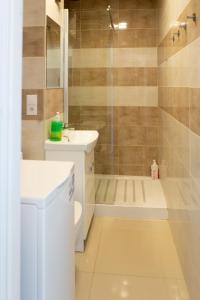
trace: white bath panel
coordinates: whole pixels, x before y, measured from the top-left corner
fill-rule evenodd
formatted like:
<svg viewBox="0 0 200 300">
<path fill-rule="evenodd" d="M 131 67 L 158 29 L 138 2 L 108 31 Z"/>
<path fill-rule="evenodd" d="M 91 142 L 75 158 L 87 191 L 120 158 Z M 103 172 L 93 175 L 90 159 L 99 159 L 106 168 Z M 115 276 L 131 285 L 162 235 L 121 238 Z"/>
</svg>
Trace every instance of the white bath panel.
<svg viewBox="0 0 200 300">
<path fill-rule="evenodd" d="M 96 203 L 95 214 L 98 215 L 114 216 L 119 217 L 125 217 L 137 219 L 168 219 L 168 213 L 165 199 L 161 184 L 159 180 L 153 180 L 148 177 L 125 176 L 109 175 L 96 175 Z"/>
</svg>

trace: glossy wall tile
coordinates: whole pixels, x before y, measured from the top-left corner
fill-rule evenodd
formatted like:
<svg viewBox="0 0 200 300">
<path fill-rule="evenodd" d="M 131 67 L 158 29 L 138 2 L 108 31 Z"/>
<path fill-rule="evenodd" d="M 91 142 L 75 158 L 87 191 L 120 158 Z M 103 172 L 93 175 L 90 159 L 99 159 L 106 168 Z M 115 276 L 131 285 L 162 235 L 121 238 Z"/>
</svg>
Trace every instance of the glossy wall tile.
<svg viewBox="0 0 200 300">
<path fill-rule="evenodd" d="M 23 14 L 24 18 L 23 29 L 23 76 L 22 83 L 23 81 L 22 102 L 22 120 L 23 118 L 22 127 L 22 143 L 23 157 L 26 159 L 44 159 L 44 142 L 48 135 L 48 124 L 46 127 L 46 122 L 58 111 L 63 112 L 63 89 L 46 89 L 46 39 L 46 1 L 42 0 L 38 0 L 32 1 L 28 0 L 24 0 L 24 7 Z M 37 95 L 37 115 L 33 116 L 27 115 L 27 95 Z M 63 2 L 63 0 L 57 10 L 61 9 Z M 55 76 L 56 71 L 51 73 L 52 77 Z"/>
<path fill-rule="evenodd" d="M 199 180 L 200 178 L 199 157 L 200 133 L 199 129 L 200 119 L 199 111 L 200 71 L 199 51 L 200 49 L 200 36 L 199 23 L 185 18 L 195 13 L 199 16 L 200 8 L 199 1 L 193 0 L 179 0 L 175 2 L 165 0 L 160 2 L 160 19 L 159 23 L 160 35 L 160 43 L 158 49 L 159 72 L 158 91 L 158 102 L 161 109 L 161 150 L 160 155 L 161 167 L 160 172 L 169 210 L 169 218 L 174 239 L 190 294 L 192 300 L 199 300 L 200 278 L 200 263 L 198 254 L 200 250 L 199 230 L 200 208 Z M 172 41 L 173 31 L 180 29 L 180 34 L 179 38 Z M 187 30 L 181 29 L 176 26 L 182 22 L 187 22 Z"/>
</svg>

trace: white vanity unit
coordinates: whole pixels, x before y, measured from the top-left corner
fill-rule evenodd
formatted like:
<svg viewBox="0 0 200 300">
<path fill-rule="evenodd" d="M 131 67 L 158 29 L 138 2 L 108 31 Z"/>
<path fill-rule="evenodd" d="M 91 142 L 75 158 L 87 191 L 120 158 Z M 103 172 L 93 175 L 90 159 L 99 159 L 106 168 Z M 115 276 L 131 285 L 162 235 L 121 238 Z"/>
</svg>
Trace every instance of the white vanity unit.
<svg viewBox="0 0 200 300">
<path fill-rule="evenodd" d="M 91 221 L 94 213 L 95 203 L 95 186 L 94 163 L 94 149 L 96 145 L 99 135 L 97 131 L 86 131 L 65 131 L 63 135 L 63 140 L 59 142 L 52 142 L 48 140 L 46 141 L 45 146 L 46 160 L 57 161 L 70 161 L 75 163 L 75 200 L 82 204 L 82 229 L 81 231 L 75 247 L 77 251 L 84 251 L 84 241 L 86 240 Z"/>
<path fill-rule="evenodd" d="M 38 161 L 22 161 L 21 164 L 21 258 L 21 300 L 67 300 L 65 299 L 75 300 L 75 271 L 74 248 L 74 199 L 73 195 L 74 191 L 74 163 L 69 163 Z"/>
</svg>

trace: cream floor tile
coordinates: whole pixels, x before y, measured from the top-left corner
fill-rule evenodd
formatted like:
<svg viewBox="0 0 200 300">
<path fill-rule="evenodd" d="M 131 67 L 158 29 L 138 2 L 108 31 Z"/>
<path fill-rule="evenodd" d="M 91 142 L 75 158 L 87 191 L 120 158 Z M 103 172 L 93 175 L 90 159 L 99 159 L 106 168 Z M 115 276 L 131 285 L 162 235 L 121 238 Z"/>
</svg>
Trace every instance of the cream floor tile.
<svg viewBox="0 0 200 300">
<path fill-rule="evenodd" d="M 159 248 L 161 253 L 161 257 L 164 276 L 170 278 L 179 278 L 179 279 L 183 278 L 183 275 L 180 263 L 176 249 L 173 241 L 172 236 L 170 236 L 167 238 L 164 237 L 166 236 L 161 236 L 160 234 L 159 239 Z"/>
<path fill-rule="evenodd" d="M 167 292 L 169 300 L 190 300 L 190 298 L 186 284 L 184 280 L 182 279 L 167 279 L 166 282 L 167 288 Z"/>
<path fill-rule="evenodd" d="M 95 274 L 93 280 L 91 292 L 89 300 L 118 300 L 122 299 L 133 300 L 169 300 L 167 293 L 167 287 L 164 279 L 157 278 L 159 279 L 151 278 L 147 278 L 128 276 L 124 276 L 104 274 Z"/>
<path fill-rule="evenodd" d="M 126 274 L 138 276 L 157 276 L 162 277 L 163 275 L 160 255 L 157 241 L 152 237 L 147 239 L 152 241 L 149 243 L 144 241 L 144 237 L 143 230 L 137 230 L 119 229 L 117 230 L 103 231 L 95 267 L 95 272 L 105 273 L 120 274 Z"/>
<path fill-rule="evenodd" d="M 75 295 L 76 293 L 75 299 L 78 300 L 88 300 L 89 298 L 89 297 L 91 286 L 93 274 L 91 273 L 77 272 L 76 275 L 76 283 L 75 281 L 76 286 Z"/>
<path fill-rule="evenodd" d="M 103 225 L 104 219 L 103 217 L 95 217 L 93 220 L 86 245 L 85 252 L 83 253 L 76 252 L 76 267 L 77 271 L 88 272 L 93 272 L 94 270 L 95 261 L 97 256 L 97 252 L 98 248 Z"/>
<path fill-rule="evenodd" d="M 135 229 L 144 230 L 150 230 L 154 232 L 164 232 L 170 235 L 170 239 L 171 237 L 170 227 L 168 221 L 164 220 L 147 220 L 149 221 L 143 220 L 135 220 L 120 218 L 116 218 L 104 217 L 104 224 L 103 222 L 104 229 L 107 229 L 109 225 L 109 227 L 117 230 L 118 229 L 123 229 L 121 228 L 132 230 L 137 230 Z"/>
<path fill-rule="evenodd" d="M 182 278 L 182 273 L 176 251 L 173 242 L 169 227 L 167 222 L 161 222 L 159 227 L 159 222 L 145 221 L 133 221 L 107 218 L 105 219 L 97 258 L 95 268 L 95 272 L 100 273 L 127 274 L 137 276 L 163 277 Z"/>
</svg>

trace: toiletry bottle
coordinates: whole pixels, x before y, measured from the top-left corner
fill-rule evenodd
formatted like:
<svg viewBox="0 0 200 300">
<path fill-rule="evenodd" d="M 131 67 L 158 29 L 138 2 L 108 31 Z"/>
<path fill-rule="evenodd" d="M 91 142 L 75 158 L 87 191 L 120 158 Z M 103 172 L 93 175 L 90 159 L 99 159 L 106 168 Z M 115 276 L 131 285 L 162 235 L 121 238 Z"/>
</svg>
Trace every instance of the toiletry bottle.
<svg viewBox="0 0 200 300">
<path fill-rule="evenodd" d="M 153 160 L 153 162 L 151 166 L 151 176 L 153 180 L 158 179 L 159 175 L 159 168 L 156 162 L 156 160 Z"/>
<path fill-rule="evenodd" d="M 60 114 L 61 113 L 57 112 L 55 117 L 54 118 L 51 123 L 50 136 L 50 140 L 53 141 L 61 141 L 62 137 L 63 123 L 61 120 Z"/>
</svg>

